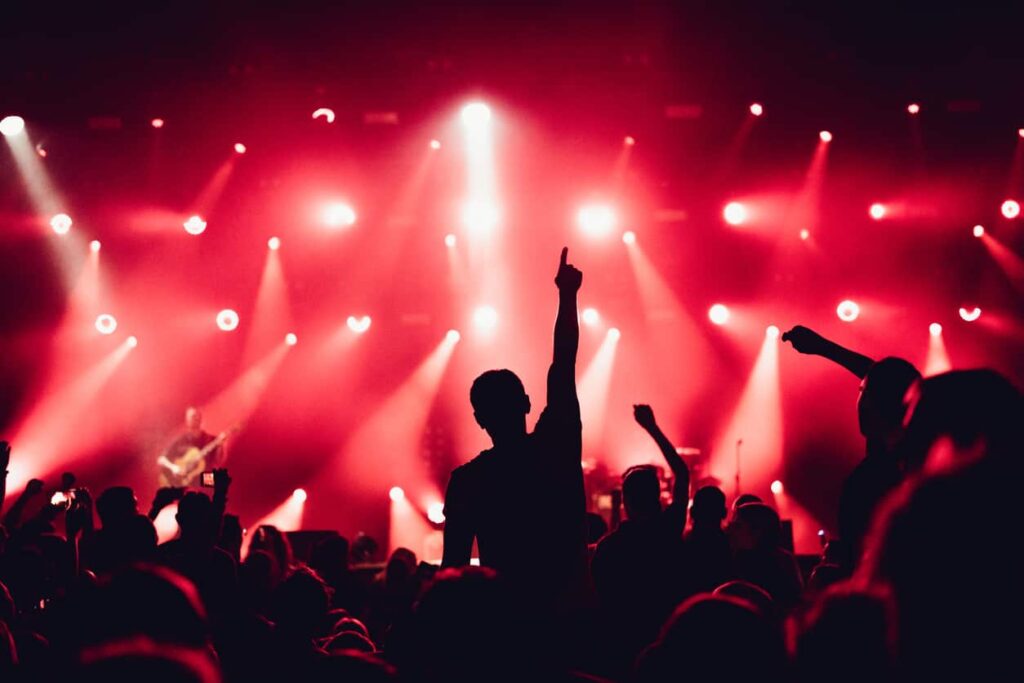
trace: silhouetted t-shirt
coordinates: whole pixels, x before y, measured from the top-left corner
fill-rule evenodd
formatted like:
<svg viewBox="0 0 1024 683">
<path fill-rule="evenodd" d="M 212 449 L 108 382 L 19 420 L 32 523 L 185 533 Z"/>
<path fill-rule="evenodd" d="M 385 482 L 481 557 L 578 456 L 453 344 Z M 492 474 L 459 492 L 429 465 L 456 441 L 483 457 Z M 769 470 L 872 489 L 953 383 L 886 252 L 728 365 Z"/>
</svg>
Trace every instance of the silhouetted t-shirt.
<svg viewBox="0 0 1024 683">
<path fill-rule="evenodd" d="M 582 466 L 581 426 L 578 403 L 573 406 L 545 409 L 532 432 L 515 448 L 490 448 L 452 472 L 445 500 L 446 521 L 472 531 L 477 540 L 481 565 L 493 568 L 512 582 L 550 596 L 564 595 L 570 588 L 582 589 L 587 574 L 585 499 Z"/>
</svg>

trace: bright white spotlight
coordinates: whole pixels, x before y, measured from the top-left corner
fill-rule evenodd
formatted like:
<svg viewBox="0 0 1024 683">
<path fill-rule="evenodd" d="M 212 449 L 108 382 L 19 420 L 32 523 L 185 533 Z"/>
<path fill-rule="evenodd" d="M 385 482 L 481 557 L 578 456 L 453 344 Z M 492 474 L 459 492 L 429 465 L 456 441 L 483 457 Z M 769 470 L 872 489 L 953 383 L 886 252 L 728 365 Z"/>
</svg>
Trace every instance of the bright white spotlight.
<svg viewBox="0 0 1024 683">
<path fill-rule="evenodd" d="M 430 148 L 434 150 L 436 150 L 440 149 L 442 145 L 440 141 L 436 139 L 432 139 L 429 144 Z"/>
<path fill-rule="evenodd" d="M 730 317 L 730 311 L 726 306 L 720 303 L 716 303 L 709 308 L 708 313 L 709 320 L 714 324 L 719 326 L 724 325 L 727 323 Z"/>
<path fill-rule="evenodd" d="M 621 331 L 616 327 L 612 327 L 608 329 L 607 335 L 610 339 L 614 340 L 618 340 L 621 336 Z"/>
<path fill-rule="evenodd" d="M 279 238 L 275 236 L 268 239 L 268 249 L 275 251 L 280 248 L 281 242 Z"/>
<path fill-rule="evenodd" d="M 769 325 L 766 329 L 766 336 L 770 338 L 778 338 L 780 334 L 779 328 L 775 325 Z"/>
<path fill-rule="evenodd" d="M 23 132 L 25 127 L 25 123 L 22 117 L 15 115 L 11 115 L 0 119 L 0 134 L 6 137 L 11 137 L 19 134 Z"/>
<path fill-rule="evenodd" d="M 302 488 L 297 488 L 292 492 L 292 497 L 296 502 L 303 503 L 307 500 L 308 496 L 306 491 Z"/>
<path fill-rule="evenodd" d="M 929 332 L 931 336 L 936 336 L 936 337 L 941 335 L 943 329 L 940 323 L 935 322 L 929 325 Z"/>
<path fill-rule="evenodd" d="M 851 300 L 844 300 L 839 303 L 836 310 L 837 315 L 839 319 L 845 322 L 853 322 L 859 317 L 860 309 L 858 304 Z"/>
<path fill-rule="evenodd" d="M 597 325 L 600 321 L 600 314 L 595 308 L 589 307 L 582 310 L 581 317 L 583 323 L 589 326 Z"/>
<path fill-rule="evenodd" d="M 288 333 L 285 337 L 285 341 L 286 345 L 291 346 L 295 346 L 298 340 L 296 334 L 292 333 Z"/>
<path fill-rule="evenodd" d="M 160 118 L 153 118 L 150 123 L 153 128 L 158 129 L 162 128 L 165 124 L 164 119 Z"/>
<path fill-rule="evenodd" d="M 234 144 L 234 151 L 238 154 L 244 154 L 247 150 L 246 145 L 239 142 Z"/>
<path fill-rule="evenodd" d="M 100 314 L 95 321 L 95 327 L 100 334 L 109 335 L 116 331 L 117 327 L 117 320 L 112 314 Z"/>
<path fill-rule="evenodd" d="M 980 224 L 974 226 L 972 232 L 974 237 L 981 238 L 985 233 L 985 228 Z"/>
<path fill-rule="evenodd" d="M 810 236 L 810 234 L 809 230 L 805 229 L 801 229 L 799 235 L 800 239 L 804 241 L 808 240 Z"/>
<path fill-rule="evenodd" d="M 64 235 L 68 233 L 73 223 L 71 217 L 64 213 L 58 213 L 51 218 L 50 225 L 54 232 L 59 235 Z"/>
<path fill-rule="evenodd" d="M 445 520 L 444 511 L 444 504 L 441 502 L 433 502 L 428 505 L 427 510 L 427 517 L 429 521 L 435 524 L 443 524 Z"/>
<path fill-rule="evenodd" d="M 750 105 L 749 110 L 752 115 L 756 117 L 761 117 L 764 111 L 763 106 L 759 103 L 756 102 Z"/>
<path fill-rule="evenodd" d="M 234 331 L 239 326 L 239 317 L 236 311 L 229 309 L 224 309 L 217 313 L 216 320 L 217 327 L 222 331 L 227 332 Z"/>
<path fill-rule="evenodd" d="M 963 307 L 959 307 L 959 314 L 962 320 L 966 322 L 974 322 L 980 317 L 982 312 L 980 308 L 976 306 L 970 309 Z"/>
<path fill-rule="evenodd" d="M 624 145 L 629 146 L 633 146 L 637 143 L 633 136 L 628 135 L 625 136 L 623 141 Z"/>
<path fill-rule="evenodd" d="M 130 348 L 135 348 L 138 344 L 138 340 L 136 336 L 132 335 L 127 338 L 126 342 Z"/>
<path fill-rule="evenodd" d="M 197 215 L 193 215 L 186 220 L 183 224 L 185 231 L 192 235 L 198 235 L 203 233 L 207 226 L 207 222 Z"/>
<path fill-rule="evenodd" d="M 353 332 L 359 334 L 366 332 L 369 328 L 371 324 L 371 320 L 370 316 L 366 315 L 359 317 L 353 315 L 349 315 L 346 322 L 349 329 Z"/>
<path fill-rule="evenodd" d="M 623 233 L 622 238 L 623 243 L 630 245 L 635 244 L 637 239 L 635 232 L 631 231 L 627 231 Z"/>
<path fill-rule="evenodd" d="M 920 105 L 916 103 L 912 103 L 908 105 L 907 110 L 911 115 L 915 115 L 919 113 L 921 109 Z"/>
<path fill-rule="evenodd" d="M 482 232 L 486 232 L 496 227 L 500 221 L 500 213 L 496 205 L 486 202 L 475 201 L 464 204 L 462 211 L 462 221 L 464 226 L 468 229 Z"/>
<path fill-rule="evenodd" d="M 771 483 L 770 487 L 772 494 L 778 495 L 782 493 L 784 489 L 782 482 L 779 480 L 775 480 Z"/>
<path fill-rule="evenodd" d="M 748 211 L 744 204 L 734 201 L 728 203 L 723 210 L 723 216 L 726 222 L 732 225 L 741 225 L 748 219 Z"/>
<path fill-rule="evenodd" d="M 338 202 L 327 204 L 323 212 L 323 222 L 329 227 L 335 228 L 352 226 L 358 218 L 355 211 L 349 204 Z"/>
<path fill-rule="evenodd" d="M 317 109 L 313 112 L 312 117 L 315 120 L 320 118 L 324 118 L 328 124 L 335 122 L 335 113 L 331 108 L 322 107 Z"/>
<path fill-rule="evenodd" d="M 886 207 L 880 203 L 873 203 L 869 208 L 869 213 L 872 218 L 876 220 L 880 220 L 886 215 L 887 211 Z"/>
<path fill-rule="evenodd" d="M 577 224 L 584 233 L 596 237 L 601 237 L 606 235 L 615 227 L 616 217 L 612 208 L 606 205 L 585 205 L 578 210 L 577 217 Z"/>
<path fill-rule="evenodd" d="M 486 305 L 475 308 L 473 315 L 473 321 L 476 328 L 482 331 L 489 331 L 496 327 L 498 319 L 498 313 L 492 306 Z"/>
<path fill-rule="evenodd" d="M 1013 219 L 1020 215 L 1020 206 L 1018 202 L 1009 198 L 1001 204 L 1001 211 L 1003 216 L 1008 219 Z"/>
<path fill-rule="evenodd" d="M 1018 135 L 1020 138 L 1024 138 L 1024 128 L 1020 128 L 1019 130 L 1018 128 Z"/>
<path fill-rule="evenodd" d="M 101 244 L 99 240 L 92 240 L 90 243 L 90 248 L 91 252 L 95 253 L 99 252 L 101 248 Z"/>
<path fill-rule="evenodd" d="M 393 486 L 389 491 L 389 495 L 390 499 L 394 502 L 399 502 L 405 499 L 405 492 L 401 487 L 397 486 Z"/>
<path fill-rule="evenodd" d="M 461 338 L 461 335 L 459 331 L 454 329 L 452 329 L 447 332 L 445 337 L 448 342 L 453 344 L 458 342 Z"/>
<path fill-rule="evenodd" d="M 444 237 L 444 242 L 447 247 L 452 248 L 456 246 L 457 240 L 456 235 L 449 233 Z"/>
<path fill-rule="evenodd" d="M 464 106 L 461 111 L 461 118 L 463 123 L 470 128 L 480 128 L 487 125 L 491 118 L 491 110 L 487 105 L 481 102 L 474 102 Z"/>
<path fill-rule="evenodd" d="M 819 133 L 819 139 L 823 142 L 828 143 L 832 141 L 833 137 L 832 132 L 824 130 Z"/>
</svg>

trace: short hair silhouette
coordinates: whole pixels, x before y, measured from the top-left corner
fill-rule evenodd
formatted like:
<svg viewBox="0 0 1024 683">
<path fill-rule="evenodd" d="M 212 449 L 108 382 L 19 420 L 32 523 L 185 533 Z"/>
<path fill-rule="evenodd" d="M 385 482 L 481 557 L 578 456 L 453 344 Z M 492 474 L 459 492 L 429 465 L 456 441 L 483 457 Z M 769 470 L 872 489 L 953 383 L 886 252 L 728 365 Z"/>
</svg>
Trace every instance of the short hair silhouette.
<svg viewBox="0 0 1024 683">
<path fill-rule="evenodd" d="M 661 510 L 661 493 L 660 482 L 657 469 L 650 465 L 640 465 L 631 467 L 624 473 L 622 489 L 624 503 L 628 517 L 648 516 L 655 514 Z"/>
<path fill-rule="evenodd" d="M 694 495 L 691 511 L 691 515 L 695 524 L 720 524 L 727 514 L 725 494 L 716 486 L 703 486 Z"/>
<path fill-rule="evenodd" d="M 895 357 L 886 357 L 872 364 L 864 380 L 863 391 L 858 407 L 861 431 L 866 436 L 874 436 L 878 431 L 899 428 L 902 424 L 904 413 L 904 397 L 910 386 L 922 377 L 916 367 L 908 361 Z"/>
<path fill-rule="evenodd" d="M 515 373 L 507 369 L 485 371 L 475 379 L 470 389 L 470 399 L 478 423 L 484 428 L 511 418 L 515 418 L 529 413 L 530 409 L 529 397 L 521 380 Z"/>
<path fill-rule="evenodd" d="M 125 486 L 115 486 L 105 489 L 96 500 L 96 510 L 103 525 L 127 521 L 138 512 L 138 503 L 132 488 Z"/>
</svg>

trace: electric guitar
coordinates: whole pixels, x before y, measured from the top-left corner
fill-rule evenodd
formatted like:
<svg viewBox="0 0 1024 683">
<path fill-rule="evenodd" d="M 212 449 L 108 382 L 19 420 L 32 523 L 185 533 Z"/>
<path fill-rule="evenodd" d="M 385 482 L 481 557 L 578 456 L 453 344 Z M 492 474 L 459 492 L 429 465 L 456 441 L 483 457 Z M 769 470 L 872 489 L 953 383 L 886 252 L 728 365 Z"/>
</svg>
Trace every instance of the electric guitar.
<svg viewBox="0 0 1024 683">
<path fill-rule="evenodd" d="M 241 426 L 235 425 L 222 432 L 205 446 L 201 448 L 195 447 L 188 448 L 183 454 L 172 460 L 162 456 L 158 462 L 160 469 L 160 486 L 165 487 L 186 487 L 190 486 L 206 466 L 206 458 L 226 441 L 229 436 L 240 430 Z"/>
</svg>

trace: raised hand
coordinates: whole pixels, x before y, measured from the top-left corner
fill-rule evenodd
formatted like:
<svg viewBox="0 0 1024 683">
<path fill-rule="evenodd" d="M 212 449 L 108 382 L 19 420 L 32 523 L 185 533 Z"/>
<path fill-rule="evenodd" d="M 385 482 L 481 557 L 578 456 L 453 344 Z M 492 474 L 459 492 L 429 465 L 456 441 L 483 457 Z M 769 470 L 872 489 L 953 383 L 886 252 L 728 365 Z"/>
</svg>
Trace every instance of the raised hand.
<svg viewBox="0 0 1024 683">
<path fill-rule="evenodd" d="M 559 267 L 555 279 L 555 283 L 559 290 L 565 292 L 577 292 L 581 286 L 583 276 L 582 272 L 567 262 L 568 247 L 563 247 L 561 254 Z"/>
<path fill-rule="evenodd" d="M 827 350 L 829 344 L 828 340 L 809 328 L 797 325 L 782 335 L 782 341 L 786 342 L 790 342 L 795 350 L 802 354 L 823 355 Z"/>
<path fill-rule="evenodd" d="M 656 427 L 656 420 L 652 409 L 649 405 L 643 404 L 638 404 L 633 406 L 634 416 L 635 421 L 642 427 L 649 431 Z"/>
<path fill-rule="evenodd" d="M 228 489 L 232 481 L 226 468 L 217 468 L 213 470 L 214 482 L 214 495 L 226 495 Z"/>
</svg>

